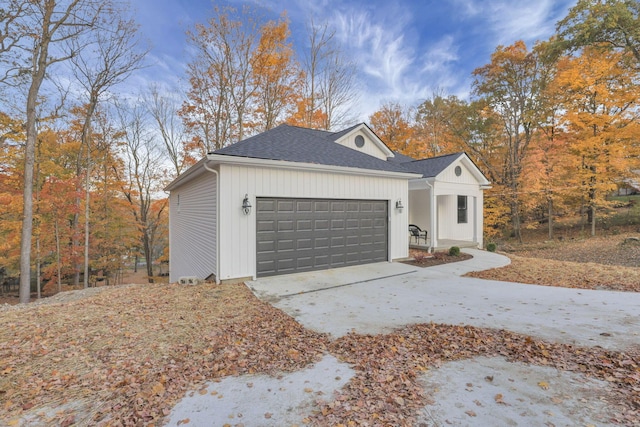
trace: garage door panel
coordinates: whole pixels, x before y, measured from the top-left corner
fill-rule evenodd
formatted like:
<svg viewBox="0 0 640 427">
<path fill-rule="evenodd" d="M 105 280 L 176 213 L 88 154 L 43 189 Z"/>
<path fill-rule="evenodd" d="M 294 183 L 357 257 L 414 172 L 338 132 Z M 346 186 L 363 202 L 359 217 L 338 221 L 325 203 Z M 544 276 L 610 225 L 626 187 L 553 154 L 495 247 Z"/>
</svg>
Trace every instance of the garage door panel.
<svg viewBox="0 0 640 427">
<path fill-rule="evenodd" d="M 276 249 L 276 244 L 275 240 L 271 239 L 273 240 L 263 241 L 258 241 L 257 244 L 257 249 L 258 253 L 269 252 L 274 252 Z"/>
<path fill-rule="evenodd" d="M 259 220 L 261 221 L 257 221 L 257 231 L 258 233 L 263 232 L 273 232 L 275 225 L 275 221 L 271 220 Z"/>
<path fill-rule="evenodd" d="M 277 228 L 278 232 L 281 232 L 294 231 L 295 229 L 293 220 L 278 220 L 277 223 Z"/>
<path fill-rule="evenodd" d="M 313 249 L 313 240 L 309 238 L 301 238 L 296 240 L 296 244 L 297 250 L 300 250 Z"/>
<path fill-rule="evenodd" d="M 277 201 L 277 208 L 278 212 L 282 213 L 287 212 L 295 212 L 295 201 L 291 200 L 284 200 L 282 199 Z"/>
<path fill-rule="evenodd" d="M 327 237 L 320 237 L 314 239 L 314 249 L 318 250 L 330 248 L 330 239 Z"/>
<path fill-rule="evenodd" d="M 331 229 L 334 230 L 341 230 L 345 229 L 346 222 L 345 219 L 341 218 L 339 219 L 332 219 L 331 222 Z"/>
<path fill-rule="evenodd" d="M 299 200 L 297 201 L 296 202 L 296 210 L 298 213 L 302 213 L 306 212 L 311 213 L 313 212 L 313 202 L 311 201 L 303 200 Z"/>
<path fill-rule="evenodd" d="M 257 275 L 261 277 L 266 276 L 331 268 L 387 260 L 388 255 L 387 218 L 387 201 L 295 199 L 258 198 L 256 202 L 257 228 Z"/>
<path fill-rule="evenodd" d="M 257 210 L 264 213 L 269 212 L 275 212 L 276 210 L 276 200 L 272 199 L 258 199 L 257 202 Z"/>
<path fill-rule="evenodd" d="M 298 219 L 296 222 L 296 230 L 299 231 L 312 231 L 313 229 L 313 220 L 311 219 Z"/>
<path fill-rule="evenodd" d="M 357 230 L 359 227 L 359 220 L 356 218 L 351 218 L 346 220 L 346 228 L 348 229 Z"/>
<path fill-rule="evenodd" d="M 329 212 L 330 205 L 330 201 L 315 201 L 314 204 L 314 211 L 317 213 L 325 212 Z"/>
<path fill-rule="evenodd" d="M 330 220 L 328 219 L 320 219 L 314 221 L 314 230 L 319 231 L 328 231 L 330 228 Z"/>
<path fill-rule="evenodd" d="M 277 249 L 279 252 L 284 251 L 291 251 L 295 250 L 295 241 L 294 239 L 290 239 L 288 240 L 284 239 L 280 240 L 280 238 L 277 242 Z"/>
</svg>

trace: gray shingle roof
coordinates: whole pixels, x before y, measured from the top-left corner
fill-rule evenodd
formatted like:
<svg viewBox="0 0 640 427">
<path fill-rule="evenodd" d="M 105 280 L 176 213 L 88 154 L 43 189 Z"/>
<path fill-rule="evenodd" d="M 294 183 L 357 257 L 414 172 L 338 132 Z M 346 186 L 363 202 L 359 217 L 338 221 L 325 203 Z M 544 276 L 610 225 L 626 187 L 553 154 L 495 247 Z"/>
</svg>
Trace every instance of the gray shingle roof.
<svg viewBox="0 0 640 427">
<path fill-rule="evenodd" d="M 266 132 L 253 136 L 230 146 L 215 151 L 211 154 L 262 159 L 307 163 L 382 171 L 411 173 L 412 171 L 398 164 L 385 161 L 369 155 L 341 145 L 334 142 L 338 138 L 353 129 L 353 127 L 337 133 L 302 128 L 283 124 Z"/>
<path fill-rule="evenodd" d="M 401 163 L 401 166 L 405 167 L 409 171 L 422 174 L 424 178 L 435 177 L 450 165 L 464 153 L 460 152 L 421 160 L 417 160 Z"/>
<path fill-rule="evenodd" d="M 417 160 L 413 158 L 402 154 L 398 152 L 394 151 L 394 157 L 390 157 L 386 160 L 393 163 L 400 164 L 411 162 Z"/>
</svg>

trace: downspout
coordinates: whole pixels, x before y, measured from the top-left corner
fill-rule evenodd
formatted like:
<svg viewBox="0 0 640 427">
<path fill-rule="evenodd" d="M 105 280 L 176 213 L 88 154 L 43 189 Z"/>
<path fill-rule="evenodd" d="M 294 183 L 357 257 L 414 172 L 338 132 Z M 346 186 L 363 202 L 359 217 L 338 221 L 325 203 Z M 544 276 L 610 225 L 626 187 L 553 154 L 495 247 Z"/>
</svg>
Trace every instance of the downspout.
<svg viewBox="0 0 640 427">
<path fill-rule="evenodd" d="M 425 179 L 425 184 L 429 187 L 430 191 L 430 218 L 431 244 L 429 248 L 429 252 L 431 253 L 434 251 L 437 244 L 436 215 L 437 210 L 436 209 L 436 205 L 434 193 L 434 186 Z"/>
<path fill-rule="evenodd" d="M 218 171 L 214 169 L 209 167 L 206 160 L 203 165 L 206 170 L 215 174 L 216 178 L 216 212 L 215 231 L 216 235 L 215 240 L 216 262 L 215 269 L 216 267 L 215 282 L 216 284 L 220 284 L 220 261 L 219 244 L 219 240 L 220 206 L 220 180 Z"/>
</svg>

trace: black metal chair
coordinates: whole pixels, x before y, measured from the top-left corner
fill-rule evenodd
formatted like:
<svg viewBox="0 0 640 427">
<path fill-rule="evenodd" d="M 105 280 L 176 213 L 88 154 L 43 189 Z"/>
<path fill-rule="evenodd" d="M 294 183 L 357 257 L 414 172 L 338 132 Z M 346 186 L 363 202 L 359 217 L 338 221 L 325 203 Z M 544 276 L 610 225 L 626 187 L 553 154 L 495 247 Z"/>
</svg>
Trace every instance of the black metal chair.
<svg viewBox="0 0 640 427">
<path fill-rule="evenodd" d="M 409 228 L 409 232 L 411 236 L 415 239 L 416 243 L 418 243 L 419 245 L 420 239 L 424 239 L 425 245 L 427 244 L 427 230 L 423 230 L 418 226 L 410 223 Z"/>
</svg>

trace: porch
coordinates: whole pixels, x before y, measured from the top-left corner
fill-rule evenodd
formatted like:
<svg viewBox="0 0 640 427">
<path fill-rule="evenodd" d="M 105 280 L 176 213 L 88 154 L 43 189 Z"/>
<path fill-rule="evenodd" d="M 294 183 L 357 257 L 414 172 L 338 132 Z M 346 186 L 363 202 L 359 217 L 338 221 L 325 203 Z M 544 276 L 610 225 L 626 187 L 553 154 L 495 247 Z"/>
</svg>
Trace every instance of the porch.
<svg viewBox="0 0 640 427">
<path fill-rule="evenodd" d="M 483 224 L 482 215 L 482 194 L 460 185 L 458 189 L 440 188 L 441 193 L 438 195 L 438 188 L 410 188 L 409 197 L 409 223 L 414 224 L 427 233 L 426 241 L 422 238 L 416 240 L 414 236 L 410 236 L 410 248 L 431 249 L 435 251 L 447 250 L 453 246 L 464 248 L 482 248 L 482 228 Z"/>
<path fill-rule="evenodd" d="M 409 247 L 410 249 L 414 249 L 429 250 L 430 248 L 434 251 L 442 251 L 447 250 L 453 246 L 456 246 L 460 248 L 473 248 L 477 249 L 479 245 L 478 242 L 468 241 L 464 240 L 444 239 L 439 239 L 437 242 L 437 247 L 431 248 L 431 243 L 428 237 L 426 243 L 422 240 L 419 242 L 415 242 L 412 237 L 410 240 Z"/>
</svg>

